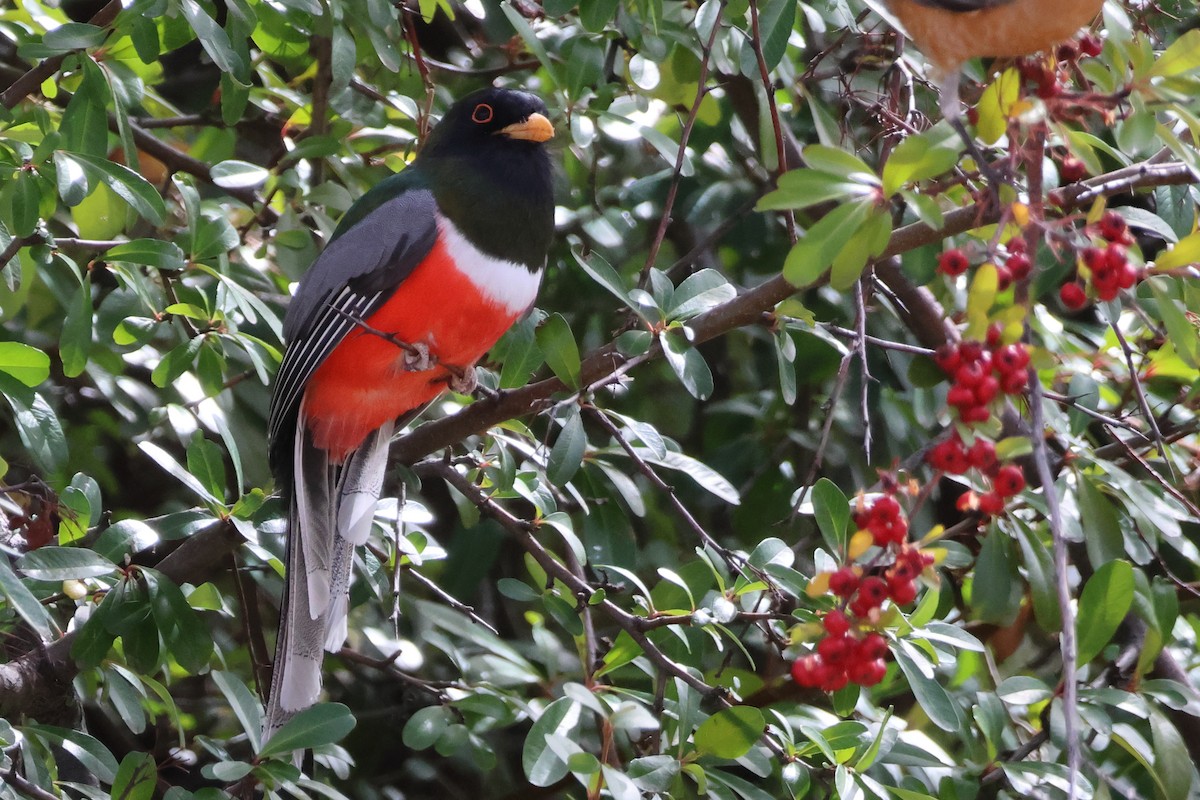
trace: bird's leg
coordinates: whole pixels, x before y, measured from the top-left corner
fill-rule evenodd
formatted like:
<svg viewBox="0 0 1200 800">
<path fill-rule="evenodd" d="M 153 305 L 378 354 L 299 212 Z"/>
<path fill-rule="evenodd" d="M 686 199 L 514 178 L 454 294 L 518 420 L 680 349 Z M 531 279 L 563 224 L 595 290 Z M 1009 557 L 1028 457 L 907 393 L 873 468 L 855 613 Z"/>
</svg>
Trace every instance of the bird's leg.
<svg viewBox="0 0 1200 800">
<path fill-rule="evenodd" d="M 449 373 L 447 384 L 451 390 L 459 394 L 470 395 L 476 390 L 478 383 L 475 365 L 471 364 L 464 367 L 448 365 L 443 365 Z"/>
<path fill-rule="evenodd" d="M 405 371 L 424 371 L 433 368 L 435 359 L 431 357 L 429 345 L 421 342 L 407 343 L 403 362 Z"/>
</svg>

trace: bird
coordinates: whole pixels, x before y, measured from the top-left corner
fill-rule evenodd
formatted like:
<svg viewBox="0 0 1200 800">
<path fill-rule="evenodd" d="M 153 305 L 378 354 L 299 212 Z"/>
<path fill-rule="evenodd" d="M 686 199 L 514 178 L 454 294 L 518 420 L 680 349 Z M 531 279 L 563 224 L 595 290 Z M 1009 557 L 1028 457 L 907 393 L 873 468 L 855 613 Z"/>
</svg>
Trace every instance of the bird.
<svg viewBox="0 0 1200 800">
<path fill-rule="evenodd" d="M 381 492 L 390 438 L 447 388 L 468 392 L 473 386 L 474 365 L 535 302 L 554 232 L 553 177 L 547 142 L 555 133 L 544 102 L 534 94 L 494 87 L 474 92 L 451 104 L 410 165 L 372 187 L 348 209 L 322 252 L 301 279 L 283 318 L 284 355 L 274 383 L 268 418 L 269 460 L 287 510 L 286 574 L 271 685 L 266 706 L 264 742 L 296 713 L 314 704 L 320 695 L 323 651 L 338 651 L 347 638 L 348 591 L 354 547 L 366 542 Z"/>
<path fill-rule="evenodd" d="M 962 64 L 976 57 L 1021 57 L 1048 50 L 1068 39 L 1095 19 L 1103 5 L 1103 0 L 886 0 L 886 4 L 904 31 L 933 65 L 940 92 L 939 106 L 943 115 L 965 140 L 977 163 L 986 169 L 986 165 L 962 123 L 958 92 Z"/>
</svg>

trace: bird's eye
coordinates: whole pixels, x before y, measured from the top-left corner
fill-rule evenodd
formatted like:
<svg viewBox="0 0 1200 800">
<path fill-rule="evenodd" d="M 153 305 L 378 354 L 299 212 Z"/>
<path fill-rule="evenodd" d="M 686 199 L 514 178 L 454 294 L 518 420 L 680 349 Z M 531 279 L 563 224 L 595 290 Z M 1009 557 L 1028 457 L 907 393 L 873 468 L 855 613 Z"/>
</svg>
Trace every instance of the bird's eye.
<svg viewBox="0 0 1200 800">
<path fill-rule="evenodd" d="M 471 118 L 476 124 L 485 124 L 492 121 L 494 114 L 493 108 L 489 104 L 481 103 L 474 108 Z"/>
</svg>

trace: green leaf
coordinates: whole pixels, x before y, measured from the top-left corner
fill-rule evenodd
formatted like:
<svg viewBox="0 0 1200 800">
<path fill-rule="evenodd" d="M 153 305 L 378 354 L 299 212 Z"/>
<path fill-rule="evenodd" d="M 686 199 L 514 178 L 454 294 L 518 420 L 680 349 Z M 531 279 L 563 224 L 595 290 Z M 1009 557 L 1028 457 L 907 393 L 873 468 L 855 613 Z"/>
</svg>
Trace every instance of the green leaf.
<svg viewBox="0 0 1200 800">
<path fill-rule="evenodd" d="M 85 733 L 62 728 L 40 725 L 26 725 L 21 727 L 22 732 L 60 746 L 79 761 L 83 768 L 104 783 L 110 784 L 115 780 L 118 767 L 117 761 L 102 743 Z"/>
<path fill-rule="evenodd" d="M 204 335 L 198 335 L 167 352 L 153 369 L 151 376 L 152 381 L 158 388 L 164 388 L 175 381 L 179 376 L 192 367 L 204 341 Z"/>
<path fill-rule="evenodd" d="M 261 705 L 240 678 L 226 671 L 214 670 L 210 673 L 214 682 L 225 697 L 247 736 L 254 752 L 258 754 L 261 744 L 260 740 L 263 722 Z"/>
<path fill-rule="evenodd" d="M 907 135 L 890 155 L 883 169 L 883 192 L 885 196 L 891 196 L 906 184 L 925 180 L 944 174 L 958 163 L 960 140 L 958 134 L 948 125 L 943 124 L 923 133 Z"/>
<path fill-rule="evenodd" d="M 845 176 L 814 169 L 796 168 L 781 175 L 778 180 L 777 189 L 760 198 L 755 207 L 759 211 L 782 210 L 801 210 L 833 201 L 852 201 L 871 196 L 879 189 L 873 175 L 861 174 L 859 180 L 848 180 Z"/>
<path fill-rule="evenodd" d="M 825 541 L 834 553 L 846 553 L 847 533 L 850 517 L 850 507 L 846 496 L 834 482 L 823 477 L 813 487 L 812 499 L 814 514 L 819 528 Z"/>
<path fill-rule="evenodd" d="M 1061 610 L 1058 604 L 1057 587 L 1051 553 L 1038 536 L 1025 523 L 1017 524 L 1017 539 L 1022 552 L 1022 557 L 1032 597 L 1034 613 L 1039 625 L 1047 632 L 1058 632 L 1062 626 Z"/>
<path fill-rule="evenodd" d="M 797 0 L 766 0 L 761 6 L 759 17 L 759 29 L 762 41 L 761 49 L 768 71 L 776 69 L 785 54 L 787 45 L 796 21 Z"/>
<path fill-rule="evenodd" d="M 58 635 L 56 627 L 47 610 L 18 577 L 9 565 L 7 556 L 0 556 L 0 594 L 6 598 L 7 604 L 14 611 L 35 631 L 42 642 L 52 642 Z"/>
<path fill-rule="evenodd" d="M 1127 561 L 1115 560 L 1102 565 L 1087 582 L 1080 597 L 1077 623 L 1078 651 L 1078 664 L 1087 664 L 1097 656 L 1109 642 L 1131 607 L 1134 595 L 1134 581 L 1133 568 Z"/>
<path fill-rule="evenodd" d="M 652 451 L 639 449 L 639 455 L 648 462 L 683 472 L 693 479 L 702 487 L 723 501 L 732 505 L 737 505 L 741 503 L 739 492 L 725 477 L 703 462 L 679 452 L 669 451 L 663 456 L 657 456 Z"/>
<path fill-rule="evenodd" d="M 187 452 L 188 471 L 204 486 L 213 497 L 224 498 L 226 491 L 226 476 L 224 458 L 220 449 L 216 444 L 208 440 L 201 431 L 197 430 L 188 445 Z"/>
<path fill-rule="evenodd" d="M 984 540 L 976 565 L 971 594 L 971 606 L 980 620 L 1002 625 L 1010 624 L 1015 618 L 1020 606 L 1022 582 L 1016 568 L 1011 539 L 998 530 L 993 530 Z"/>
<path fill-rule="evenodd" d="M 587 437 L 578 406 L 571 406 L 566 419 L 550 452 L 547 464 L 547 478 L 556 486 L 565 486 L 574 476 L 582 464 L 587 445 Z"/>
<path fill-rule="evenodd" d="M 124 262 L 149 266 L 157 269 L 173 271 L 182 270 L 186 264 L 184 253 L 179 246 L 172 242 L 146 238 L 140 238 L 123 243 L 108 250 L 105 255 L 105 260 L 111 262 Z"/>
<path fill-rule="evenodd" d="M 936 677 L 923 654 L 906 641 L 900 640 L 900 645 L 892 651 L 898 665 L 906 677 L 917 701 L 933 723 L 943 730 L 949 732 L 961 731 L 962 723 L 958 707 L 942 686 L 937 682 Z"/>
<path fill-rule="evenodd" d="M 170 653 L 187 672 L 195 675 L 207 668 L 212 657 L 214 648 L 213 640 L 200 616 L 190 605 L 179 588 L 169 578 L 146 568 L 144 572 L 150 582 L 152 610 L 159 631 Z"/>
<path fill-rule="evenodd" d="M 187 470 L 183 468 L 173 456 L 160 446 L 150 441 L 143 441 L 138 443 L 138 447 L 157 464 L 194 492 L 207 503 L 217 506 L 223 505 L 222 501 L 210 492 L 207 487 Z"/>
<path fill-rule="evenodd" d="M 1178 729 L 1160 710 L 1151 709 L 1150 722 L 1153 744 L 1153 773 L 1164 798 L 1168 800 L 1188 797 L 1194 781 L 1193 776 L 1194 766 L 1187 747 Z"/>
<path fill-rule="evenodd" d="M 86 173 L 80 165 L 68 157 L 62 151 L 55 151 L 53 158 L 55 166 L 56 183 L 59 194 L 64 204 L 70 207 L 78 206 L 90 192 L 91 188 Z"/>
<path fill-rule="evenodd" d="M 18 569 L 27 576 L 34 579 L 54 582 L 111 575 L 118 569 L 114 563 L 97 553 L 83 548 L 45 546 L 32 551 L 21 557 L 17 563 Z"/>
<path fill-rule="evenodd" d="M 123 800 L 152 800 L 157 785 L 158 774 L 156 761 L 150 753 L 138 752 L 129 752 L 121 762 L 111 788 L 111 797 Z"/>
<path fill-rule="evenodd" d="M 270 177 L 270 171 L 260 166 L 239 160 L 227 160 L 215 164 L 211 170 L 213 182 L 218 186 L 225 189 L 248 189 L 255 188 L 263 184 Z"/>
<path fill-rule="evenodd" d="M 694 737 L 694 743 L 698 752 L 724 759 L 737 759 L 746 754 L 762 736 L 766 727 L 766 721 L 760 709 L 748 706 L 735 706 L 718 712 L 707 719 L 697 728 Z"/>
<path fill-rule="evenodd" d="M 544 362 L 544 358 L 537 344 L 536 337 L 536 330 L 539 319 L 537 313 L 527 315 L 511 328 L 493 350 L 493 357 L 501 358 L 503 363 L 499 380 L 500 389 L 511 389 L 526 385 L 534 371 Z"/>
<path fill-rule="evenodd" d="M 617 272 L 598 254 L 592 253 L 585 258 L 573 250 L 572 254 L 579 265 L 589 277 L 612 294 L 628 307 L 636 311 L 638 310 L 636 305 L 629 296 L 625 283 Z"/>
<path fill-rule="evenodd" d="M 509 2 L 500 2 L 501 10 L 518 35 L 541 64 L 554 86 L 563 86 L 564 82 L 559 74 L 557 65 L 522 13 Z"/>
<path fill-rule="evenodd" d="M 50 359 L 47 354 L 38 349 L 19 342 L 0 342 L 0 371 L 8 374 L 28 387 L 34 387 L 42 383 L 49 375 Z"/>
<path fill-rule="evenodd" d="M 42 43 L 46 48 L 62 53 L 74 50 L 96 47 L 103 43 L 107 36 L 107 29 L 92 24 L 75 22 L 67 22 L 52 30 L 46 32 L 42 39 Z"/>
<path fill-rule="evenodd" d="M 865 202 L 841 204 L 809 228 L 805 235 L 792 249 L 785 260 L 783 276 L 789 283 L 798 288 L 804 288 L 818 281 L 846 245 L 857 233 L 866 220 L 872 206 Z"/>
<path fill-rule="evenodd" d="M 870 166 L 853 154 L 837 147 L 818 144 L 812 144 L 805 147 L 802 153 L 802 157 L 807 165 L 814 169 L 852 179 L 879 185 L 879 180 Z"/>
<path fill-rule="evenodd" d="M 91 58 L 82 58 L 83 78 L 69 101 L 61 122 L 64 149 L 76 154 L 82 154 L 102 160 L 108 151 L 108 106 L 112 99 L 108 83 L 102 71 Z M 75 205 L 82 199 L 81 195 L 76 201 Z"/>
<path fill-rule="evenodd" d="M 339 703 L 322 703 L 299 712 L 272 736 L 264 745 L 259 754 L 262 758 L 288 754 L 294 751 L 314 748 L 338 742 L 356 726 L 356 720 L 347 706 Z"/>
<path fill-rule="evenodd" d="M 659 336 L 665 358 L 689 394 L 699 400 L 703 400 L 711 396 L 714 386 L 712 374 L 702 355 L 690 344 L 685 327 L 677 325 L 665 329 Z"/>
<path fill-rule="evenodd" d="M 536 334 L 537 343 L 553 373 L 571 389 L 580 389 L 580 358 L 579 351 L 569 325 L 563 316 L 556 313 L 549 316 L 538 328 Z"/>
<path fill-rule="evenodd" d="M 90 280 L 85 277 L 68 307 L 62 328 L 60 343 L 60 357 L 62 361 L 64 375 L 69 378 L 74 378 L 80 375 L 87 366 L 92 342 L 93 322 L 93 306 Z"/>
<path fill-rule="evenodd" d="M 138 213 L 156 226 L 161 225 L 166 214 L 166 209 L 163 199 L 154 186 L 139 174 L 125 166 L 82 152 L 73 152 L 64 154 L 68 158 L 77 162 L 88 175 L 91 184 L 102 183 L 134 209 Z"/>
<path fill-rule="evenodd" d="M 553 736 L 571 737 L 579 722 L 580 706 L 572 699 L 564 697 L 547 704 L 531 727 L 524 744 L 522 754 L 522 766 L 527 779 L 534 786 L 544 787 L 553 785 L 568 774 L 567 761 L 548 745 L 547 738 Z"/>
<path fill-rule="evenodd" d="M 1151 78 L 1159 78 L 1176 77 L 1200 69 L 1200 30 L 1192 29 L 1173 41 L 1164 52 L 1157 56 L 1147 74 Z"/>
<path fill-rule="evenodd" d="M 4 373 L 0 375 L 0 391 L 6 398 L 13 410 L 19 436 L 30 455 L 41 470 L 48 473 L 58 472 L 68 458 L 68 448 L 61 424 L 53 410 L 43 396 L 23 386 Z"/>
<path fill-rule="evenodd" d="M 702 269 L 689 276 L 675 289 L 672 299 L 673 306 L 665 312 L 668 320 L 685 320 L 707 311 L 720 304 L 733 299 L 737 294 L 735 287 L 719 272 L 713 269 Z"/>
<path fill-rule="evenodd" d="M 447 707 L 440 705 L 433 705 L 418 710 L 409 719 L 402 732 L 402 740 L 404 745 L 414 750 L 423 750 L 432 747 L 442 735 L 454 717 L 453 712 Z"/>
<path fill-rule="evenodd" d="M 228 35 L 204 9 L 196 0 L 180 0 L 179 6 L 189 24 L 195 32 L 205 50 L 222 72 L 229 73 L 240 78 L 246 73 L 247 67 L 238 53 L 234 51 Z"/>
</svg>

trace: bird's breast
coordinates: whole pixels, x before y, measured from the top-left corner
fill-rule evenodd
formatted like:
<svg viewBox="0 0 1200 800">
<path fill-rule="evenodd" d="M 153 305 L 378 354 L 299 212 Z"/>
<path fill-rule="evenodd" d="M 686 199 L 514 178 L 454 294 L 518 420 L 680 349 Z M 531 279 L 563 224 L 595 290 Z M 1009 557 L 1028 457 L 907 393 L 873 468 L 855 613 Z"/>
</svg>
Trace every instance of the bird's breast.
<svg viewBox="0 0 1200 800">
<path fill-rule="evenodd" d="M 304 423 L 314 431 L 314 444 L 328 451 L 333 461 L 340 461 L 380 425 L 423 406 L 444 390 L 451 373 L 443 366 L 468 367 L 480 359 L 535 300 L 541 273 L 513 263 L 497 259 L 479 251 L 447 220 L 439 219 L 439 237 L 430 254 L 405 278 L 389 299 L 363 322 L 371 329 L 353 328 L 316 371 L 309 383 L 304 402 Z M 405 367 L 407 351 L 396 342 L 426 345 L 435 363 L 431 369 L 414 371 Z"/>
</svg>

